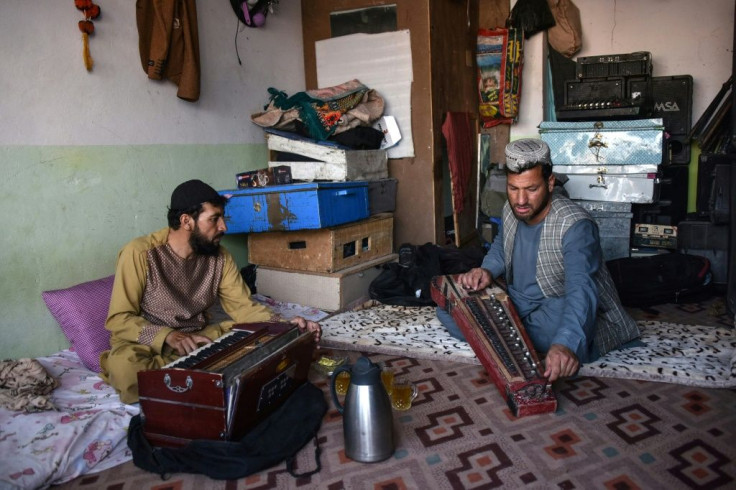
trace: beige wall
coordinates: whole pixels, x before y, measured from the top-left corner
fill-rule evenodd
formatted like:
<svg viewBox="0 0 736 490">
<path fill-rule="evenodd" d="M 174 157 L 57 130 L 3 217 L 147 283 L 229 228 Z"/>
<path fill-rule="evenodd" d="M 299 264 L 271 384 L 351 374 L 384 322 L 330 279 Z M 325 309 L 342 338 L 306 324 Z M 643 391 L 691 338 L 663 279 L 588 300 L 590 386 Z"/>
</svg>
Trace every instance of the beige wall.
<svg viewBox="0 0 736 490">
<path fill-rule="evenodd" d="M 82 62 L 82 39 L 76 23 L 82 18 L 71 0 L 0 1 L 0 161 L 0 205 L 3 215 L 0 243 L 0 359 L 41 356 L 70 346 L 41 300 L 42 290 L 64 288 L 113 273 L 117 251 L 128 240 L 166 225 L 166 208 L 171 191 L 179 182 L 197 177 L 220 189 L 235 187 L 235 173 L 266 166 L 267 156 L 262 130 L 250 122 L 249 115 L 260 110 L 267 101 L 269 85 L 291 92 L 304 89 L 301 38 L 301 9 L 298 1 L 285 0 L 262 29 L 242 28 L 237 41 L 243 65 L 238 64 L 234 42 L 237 19 L 227 0 L 198 0 L 202 77 L 200 101 L 191 104 L 178 99 L 174 83 L 148 81 L 140 66 L 134 0 L 99 2 L 102 12 L 89 45 L 96 65 L 88 74 Z M 243 266 L 245 235 L 231 235 L 226 241 Z"/>
</svg>

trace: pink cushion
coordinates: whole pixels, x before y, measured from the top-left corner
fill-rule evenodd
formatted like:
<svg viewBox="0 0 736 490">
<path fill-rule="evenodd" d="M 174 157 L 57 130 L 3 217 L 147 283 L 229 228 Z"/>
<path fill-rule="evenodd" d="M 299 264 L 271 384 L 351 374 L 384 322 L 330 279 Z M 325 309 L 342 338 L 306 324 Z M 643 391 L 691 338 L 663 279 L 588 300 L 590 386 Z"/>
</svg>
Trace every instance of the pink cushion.
<svg viewBox="0 0 736 490">
<path fill-rule="evenodd" d="M 95 372 L 100 372 L 99 357 L 100 353 L 110 348 L 109 342 L 110 334 L 105 328 L 105 323 L 109 307 L 114 279 L 114 275 L 100 279 L 79 284 L 69 288 L 42 292 L 42 297 L 46 305 L 86 367 Z"/>
</svg>

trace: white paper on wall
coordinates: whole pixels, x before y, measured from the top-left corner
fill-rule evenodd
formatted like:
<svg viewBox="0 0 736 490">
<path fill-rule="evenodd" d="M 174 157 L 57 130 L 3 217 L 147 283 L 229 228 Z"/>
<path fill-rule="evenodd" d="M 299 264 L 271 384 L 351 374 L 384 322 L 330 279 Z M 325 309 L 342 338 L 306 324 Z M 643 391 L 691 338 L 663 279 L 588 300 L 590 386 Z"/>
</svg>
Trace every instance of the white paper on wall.
<svg viewBox="0 0 736 490">
<path fill-rule="evenodd" d="M 332 87 L 353 79 L 358 79 L 366 86 L 376 90 L 385 100 L 385 115 L 393 116 L 397 121 L 402 138 L 397 145 L 387 150 L 389 158 L 413 157 L 414 153 L 411 124 L 411 88 L 413 80 L 412 59 L 409 30 L 374 34 L 354 34 L 315 42 L 318 88 Z"/>
</svg>

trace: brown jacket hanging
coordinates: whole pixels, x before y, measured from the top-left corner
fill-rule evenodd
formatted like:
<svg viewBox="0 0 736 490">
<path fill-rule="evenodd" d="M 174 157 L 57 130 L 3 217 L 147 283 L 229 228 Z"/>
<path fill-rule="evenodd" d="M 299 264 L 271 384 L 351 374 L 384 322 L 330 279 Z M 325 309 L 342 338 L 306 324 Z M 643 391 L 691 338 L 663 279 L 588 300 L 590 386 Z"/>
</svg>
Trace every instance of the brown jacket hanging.
<svg viewBox="0 0 736 490">
<path fill-rule="evenodd" d="M 136 0 L 136 14 L 139 37 L 139 49 L 143 68 L 150 79 L 160 80 L 167 79 L 178 85 L 177 97 L 189 101 L 197 101 L 200 94 L 200 65 L 197 17 L 195 0 Z"/>
</svg>

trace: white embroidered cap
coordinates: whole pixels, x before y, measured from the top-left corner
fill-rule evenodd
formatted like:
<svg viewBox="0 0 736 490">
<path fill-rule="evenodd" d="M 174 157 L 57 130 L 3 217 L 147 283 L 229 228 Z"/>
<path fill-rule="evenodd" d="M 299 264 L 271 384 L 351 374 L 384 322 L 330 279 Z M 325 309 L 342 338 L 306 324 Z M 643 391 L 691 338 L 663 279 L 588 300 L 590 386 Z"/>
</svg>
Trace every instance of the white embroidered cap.
<svg viewBox="0 0 736 490">
<path fill-rule="evenodd" d="M 538 164 L 552 165 L 549 146 L 543 141 L 539 139 L 528 138 L 526 139 L 520 139 L 509 143 L 505 149 L 506 165 L 511 172 L 518 173 L 528 169 L 532 168 Z"/>
</svg>

